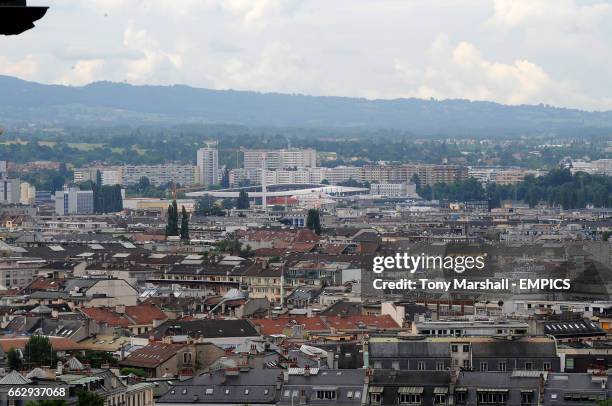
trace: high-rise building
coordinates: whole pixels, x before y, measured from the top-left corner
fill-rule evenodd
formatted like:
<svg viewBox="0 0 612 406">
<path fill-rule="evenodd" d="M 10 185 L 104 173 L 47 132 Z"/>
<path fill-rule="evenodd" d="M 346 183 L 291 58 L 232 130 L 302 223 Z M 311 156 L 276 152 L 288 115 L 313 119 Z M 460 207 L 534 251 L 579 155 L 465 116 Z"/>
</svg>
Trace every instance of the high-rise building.
<svg viewBox="0 0 612 406">
<path fill-rule="evenodd" d="M 0 178 L 0 204 L 16 204 L 20 203 L 20 199 L 21 183 L 19 179 Z"/>
<path fill-rule="evenodd" d="M 269 170 L 298 168 L 312 168 L 317 166 L 316 154 L 316 150 L 312 149 L 301 149 L 293 148 L 289 149 L 269 150 L 243 150 L 244 160 L 244 169 L 256 169 L 261 168 L 262 155 L 266 154 L 266 169 Z"/>
<path fill-rule="evenodd" d="M 55 210 L 58 215 L 85 214 L 92 214 L 94 210 L 94 199 L 92 190 L 83 191 L 75 188 L 70 188 L 65 190 L 55 192 Z"/>
<path fill-rule="evenodd" d="M 216 147 L 208 146 L 197 151 L 197 164 L 200 183 L 205 186 L 210 186 L 218 184 L 219 178 L 218 151 Z M 260 158 L 258 167 L 261 167 L 261 160 Z"/>
<path fill-rule="evenodd" d="M 20 186 L 20 203 L 23 204 L 27 205 L 35 203 L 36 191 L 35 187 L 27 182 L 22 182 Z"/>
</svg>

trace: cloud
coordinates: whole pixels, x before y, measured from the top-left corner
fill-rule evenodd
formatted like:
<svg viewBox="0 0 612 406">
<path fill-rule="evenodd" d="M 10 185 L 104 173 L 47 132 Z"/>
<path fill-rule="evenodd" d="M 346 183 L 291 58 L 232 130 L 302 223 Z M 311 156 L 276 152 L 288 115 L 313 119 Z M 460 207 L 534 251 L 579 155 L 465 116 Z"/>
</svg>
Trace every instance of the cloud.
<svg viewBox="0 0 612 406">
<path fill-rule="evenodd" d="M 576 84 L 566 80 L 559 80 L 552 77 L 542 67 L 531 61 L 518 58 L 510 62 L 493 61 L 485 57 L 474 44 L 463 41 L 455 45 L 450 44 L 446 35 L 441 34 L 433 43 L 429 51 L 430 58 L 429 63 L 421 70 L 408 69 L 403 61 L 396 61 L 394 65 L 399 77 L 407 83 L 415 86 L 405 95 L 427 98 L 464 98 L 478 100 L 489 100 L 509 104 L 519 104 L 540 102 L 553 104 L 560 99 L 573 104 L 597 104 L 583 93 Z"/>
<path fill-rule="evenodd" d="M 507 103 L 542 103 L 592 109 L 612 109 L 612 102 L 605 83 L 612 83 L 612 49 L 609 45 L 612 28 L 607 22 L 612 16 L 612 3 L 601 0 L 470 0 L 470 6 L 455 0 L 406 1 L 392 0 L 220 0 L 94 0 L 83 2 L 47 1 L 52 7 L 36 28 L 17 37 L 0 37 L 0 73 L 48 83 L 82 84 L 91 81 L 107 80 L 140 84 L 185 84 L 202 87 L 377 98 L 420 97 L 485 99 Z"/>
</svg>

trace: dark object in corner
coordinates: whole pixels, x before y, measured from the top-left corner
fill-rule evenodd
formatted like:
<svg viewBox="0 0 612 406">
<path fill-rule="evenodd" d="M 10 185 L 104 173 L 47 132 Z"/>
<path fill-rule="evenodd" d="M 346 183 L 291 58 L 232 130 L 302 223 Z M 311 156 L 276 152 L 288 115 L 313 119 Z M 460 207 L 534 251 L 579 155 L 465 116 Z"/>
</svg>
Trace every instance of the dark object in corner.
<svg viewBox="0 0 612 406">
<path fill-rule="evenodd" d="M 47 11 L 48 7 L 28 6 L 27 7 L 26 0 L 0 0 L 0 35 L 17 35 L 34 27 L 34 22 L 42 18 Z"/>
</svg>

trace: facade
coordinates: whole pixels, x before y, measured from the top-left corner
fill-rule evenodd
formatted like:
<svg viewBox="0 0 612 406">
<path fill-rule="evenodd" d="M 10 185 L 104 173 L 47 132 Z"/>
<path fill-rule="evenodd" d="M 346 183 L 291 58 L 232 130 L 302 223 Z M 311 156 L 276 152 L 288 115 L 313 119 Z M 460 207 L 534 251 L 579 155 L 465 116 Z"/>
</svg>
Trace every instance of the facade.
<svg viewBox="0 0 612 406">
<path fill-rule="evenodd" d="M 26 182 L 22 182 L 20 186 L 20 203 L 25 205 L 34 204 L 36 196 L 36 190 L 34 186 Z"/>
<path fill-rule="evenodd" d="M 210 186 L 218 184 L 219 178 L 218 149 L 208 146 L 206 148 L 202 148 L 197 151 L 197 166 L 199 183 L 205 186 Z"/>
<path fill-rule="evenodd" d="M 90 214 L 94 213 L 94 204 L 93 191 L 89 190 L 85 191 L 79 190 L 75 188 L 70 188 L 66 190 L 55 192 L 55 211 L 57 215 Z"/>
<path fill-rule="evenodd" d="M 176 184 L 185 185 L 191 185 L 195 184 L 196 169 L 193 165 L 187 164 L 167 163 L 158 165 L 125 165 L 122 167 L 121 182 L 124 186 L 137 184 L 143 176 L 148 178 L 150 183 L 156 186 L 166 185 L 171 182 Z"/>
<path fill-rule="evenodd" d="M 416 185 L 413 183 L 374 183 L 370 185 L 370 194 L 375 195 L 379 195 L 387 197 L 399 197 L 416 196 Z"/>
<path fill-rule="evenodd" d="M 0 204 L 20 204 L 20 199 L 21 183 L 19 179 L 0 178 Z"/>
<path fill-rule="evenodd" d="M 317 166 L 316 154 L 316 150 L 312 149 L 294 149 L 264 150 L 243 150 L 244 160 L 243 168 L 248 169 L 259 169 L 262 165 L 262 158 L 265 153 L 266 159 L 266 168 L 270 170 L 294 168 L 313 168 Z"/>
</svg>

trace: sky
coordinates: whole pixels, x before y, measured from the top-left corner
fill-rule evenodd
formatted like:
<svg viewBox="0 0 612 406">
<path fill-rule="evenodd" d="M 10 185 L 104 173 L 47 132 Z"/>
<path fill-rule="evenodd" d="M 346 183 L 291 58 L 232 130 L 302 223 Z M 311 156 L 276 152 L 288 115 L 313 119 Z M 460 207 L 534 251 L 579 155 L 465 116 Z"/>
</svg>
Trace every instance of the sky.
<svg viewBox="0 0 612 406">
<path fill-rule="evenodd" d="M 17 37 L 0 37 L 0 73 L 43 83 L 79 85 L 105 80 L 135 84 L 182 84 L 208 88 L 388 99 L 410 97 L 443 99 L 454 98 L 493 101 L 508 104 L 545 104 L 594 110 L 612 110 L 612 12 L 612 0 L 150 0 L 29 0 L 29 5 L 47 5 L 51 7 L 44 19 L 36 23 L 37 27 Z"/>
</svg>

